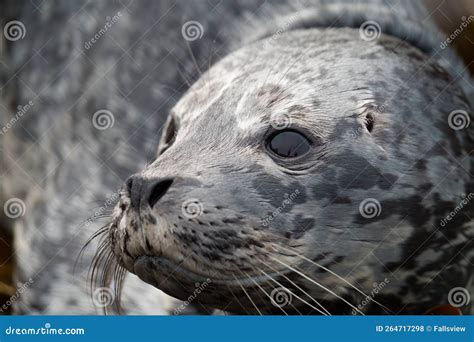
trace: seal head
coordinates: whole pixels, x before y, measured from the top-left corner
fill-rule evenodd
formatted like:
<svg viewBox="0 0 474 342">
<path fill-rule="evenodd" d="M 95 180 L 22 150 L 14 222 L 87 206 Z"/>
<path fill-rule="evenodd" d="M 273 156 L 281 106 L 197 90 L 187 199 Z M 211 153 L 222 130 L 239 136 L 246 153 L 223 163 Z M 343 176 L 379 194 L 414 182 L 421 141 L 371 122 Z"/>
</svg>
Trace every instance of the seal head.
<svg viewBox="0 0 474 342">
<path fill-rule="evenodd" d="M 354 29 L 310 29 L 286 32 L 275 38 L 257 41 L 234 52 L 209 69 L 189 90 L 173 109 L 164 130 L 156 160 L 126 181 L 107 233 L 107 243 L 119 264 L 145 281 L 173 296 L 209 307 L 241 313 L 421 313 L 436 305 L 446 304 L 446 294 L 455 286 L 467 286 L 469 280 L 468 259 L 473 257 L 472 239 L 473 224 L 462 214 L 441 229 L 440 222 L 473 189 L 471 152 L 474 142 L 467 131 L 450 128 L 448 117 L 454 110 L 471 115 L 472 111 L 462 91 L 444 70 L 416 48 L 396 38 L 383 35 L 376 41 L 362 41 Z M 470 203 L 465 209 L 474 212 Z"/>
</svg>

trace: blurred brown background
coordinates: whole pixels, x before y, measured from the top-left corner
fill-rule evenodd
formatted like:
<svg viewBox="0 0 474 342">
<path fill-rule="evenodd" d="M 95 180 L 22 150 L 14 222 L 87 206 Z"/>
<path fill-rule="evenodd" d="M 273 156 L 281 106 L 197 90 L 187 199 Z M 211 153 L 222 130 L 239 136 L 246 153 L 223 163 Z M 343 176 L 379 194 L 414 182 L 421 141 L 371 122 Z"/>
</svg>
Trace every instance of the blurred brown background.
<svg viewBox="0 0 474 342">
<path fill-rule="evenodd" d="M 448 36 L 454 33 L 455 30 L 460 28 L 463 18 L 469 18 L 470 16 L 474 16 L 474 0 L 424 0 L 425 3 L 430 10 L 431 16 Z M 474 75 L 474 20 L 469 20 L 470 23 L 454 41 L 452 44 L 465 61 L 469 68 L 470 72 Z"/>
</svg>

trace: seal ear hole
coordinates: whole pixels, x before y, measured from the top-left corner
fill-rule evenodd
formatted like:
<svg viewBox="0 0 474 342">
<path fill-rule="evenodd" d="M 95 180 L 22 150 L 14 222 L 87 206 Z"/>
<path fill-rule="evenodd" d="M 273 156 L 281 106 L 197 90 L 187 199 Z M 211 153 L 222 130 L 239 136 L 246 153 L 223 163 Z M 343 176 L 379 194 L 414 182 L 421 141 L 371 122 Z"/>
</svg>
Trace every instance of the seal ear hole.
<svg viewBox="0 0 474 342">
<path fill-rule="evenodd" d="M 374 115 L 372 113 L 368 113 L 365 118 L 365 123 L 366 129 L 367 129 L 369 133 L 371 133 L 373 129 L 375 121 Z"/>
</svg>

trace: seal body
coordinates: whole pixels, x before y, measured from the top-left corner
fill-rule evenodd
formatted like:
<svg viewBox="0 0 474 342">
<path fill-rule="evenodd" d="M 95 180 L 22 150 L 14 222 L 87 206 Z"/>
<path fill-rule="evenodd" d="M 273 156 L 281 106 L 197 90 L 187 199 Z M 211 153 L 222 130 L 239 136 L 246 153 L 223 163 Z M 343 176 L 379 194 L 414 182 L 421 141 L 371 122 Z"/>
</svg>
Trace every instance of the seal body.
<svg viewBox="0 0 474 342">
<path fill-rule="evenodd" d="M 113 40 L 100 39 L 103 49 L 85 51 L 85 58 L 74 59 L 68 50 L 58 57 L 46 48 L 42 55 L 60 60 L 72 76 L 85 75 L 67 86 L 70 109 L 53 86 L 43 90 L 34 70 L 19 72 L 37 93 L 42 116 L 30 116 L 22 127 L 38 139 L 48 123 L 54 122 L 43 143 L 47 146 L 70 132 L 67 148 L 53 150 L 57 158 L 46 171 L 42 160 L 51 160 L 32 142 L 17 145 L 39 176 L 39 188 L 9 189 L 9 193 L 21 193 L 32 213 L 31 219 L 17 221 L 20 279 L 36 280 L 18 305 L 25 312 L 60 312 L 68 306 L 87 313 L 95 308 L 86 302 L 84 284 L 66 276 L 72 268 L 70 249 L 63 249 L 66 242 L 76 250 L 99 225 L 92 221 L 78 231 L 78 208 L 87 209 L 85 201 L 116 187 L 131 174 L 118 194 L 109 196 L 119 200 L 106 227 L 95 264 L 102 285 L 120 287 L 124 268 L 173 297 L 186 301 L 199 289 L 192 303 L 204 313 L 217 309 L 240 313 L 306 313 L 311 314 L 362 313 L 422 313 L 437 305 L 447 304 L 452 289 L 472 290 L 472 201 L 463 206 L 462 213 L 447 222 L 446 218 L 473 192 L 471 131 L 448 124 L 451 113 L 466 113 L 469 120 L 473 109 L 466 96 L 473 87 L 452 50 L 436 51 L 437 31 L 430 23 L 419 26 L 424 10 L 408 2 L 361 1 L 356 3 L 316 1 L 295 5 L 279 3 L 260 9 L 257 4 L 217 4 L 210 16 L 202 3 L 186 9 L 168 4 L 155 5 L 153 18 L 163 17 L 146 40 L 160 39 L 160 44 L 140 44 L 134 55 L 124 57 L 101 78 L 95 74 L 106 62 Z M 125 286 L 122 307 L 146 313 L 153 312 L 145 303 L 169 313 L 174 301 L 134 277 Z M 282 158 L 269 151 L 269 141 L 280 132 L 297 132 L 309 142 L 310 150 L 299 158 Z M 125 47 L 140 36 L 141 23 L 131 21 L 132 16 L 149 11 L 133 3 L 111 33 Z M 203 36 L 192 41 L 172 24 L 182 11 L 203 26 Z M 114 113 L 114 126 L 98 131 L 91 123 L 91 115 L 101 108 Z M 359 30 L 366 21 L 376 21 L 380 27 L 379 37 L 368 39 Z M 201 76 L 189 89 L 177 71 L 187 59 L 184 78 Z M 169 110 L 157 155 L 151 152 Z M 143 70 L 156 70 L 156 75 L 145 77 Z M 125 132 L 136 131 L 122 144 Z M 30 94 L 16 94 L 19 103 Z M 143 303 L 135 294 L 149 294 Z M 242 12 L 256 13 L 243 20 Z M 38 304 L 39 293 L 49 294 Z M 41 196 L 43 187 L 53 196 Z M 13 142 L 25 132 L 9 137 Z M 87 251 L 83 258 L 90 261 L 92 255 Z M 73 12 L 66 4 L 63 13 Z M 90 83 L 91 90 L 81 88 Z"/>
</svg>

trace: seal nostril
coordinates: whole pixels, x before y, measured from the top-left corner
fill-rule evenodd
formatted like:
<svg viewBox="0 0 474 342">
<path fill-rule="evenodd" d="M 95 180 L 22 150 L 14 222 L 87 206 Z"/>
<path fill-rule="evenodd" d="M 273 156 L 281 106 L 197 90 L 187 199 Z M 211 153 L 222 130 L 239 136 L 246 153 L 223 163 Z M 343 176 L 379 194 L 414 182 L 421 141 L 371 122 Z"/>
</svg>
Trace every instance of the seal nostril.
<svg viewBox="0 0 474 342">
<path fill-rule="evenodd" d="M 125 186 L 126 184 L 126 188 L 129 194 L 131 194 L 133 181 L 133 177 L 129 177 L 126 181 Z"/>
<path fill-rule="evenodd" d="M 125 186 L 127 191 L 130 198 L 130 206 L 133 208 L 139 208 L 141 196 L 142 187 L 144 183 L 143 179 L 140 175 L 136 174 L 129 177 L 125 182 Z"/>
<path fill-rule="evenodd" d="M 370 113 L 368 114 L 367 114 L 365 122 L 366 127 L 370 134 L 372 131 L 374 126 L 375 120 L 374 116 Z"/>
<path fill-rule="evenodd" d="M 166 193 L 172 184 L 173 183 L 173 179 L 162 179 L 164 180 L 160 180 L 153 185 L 152 185 L 148 200 L 150 207 L 153 207 Z"/>
</svg>

